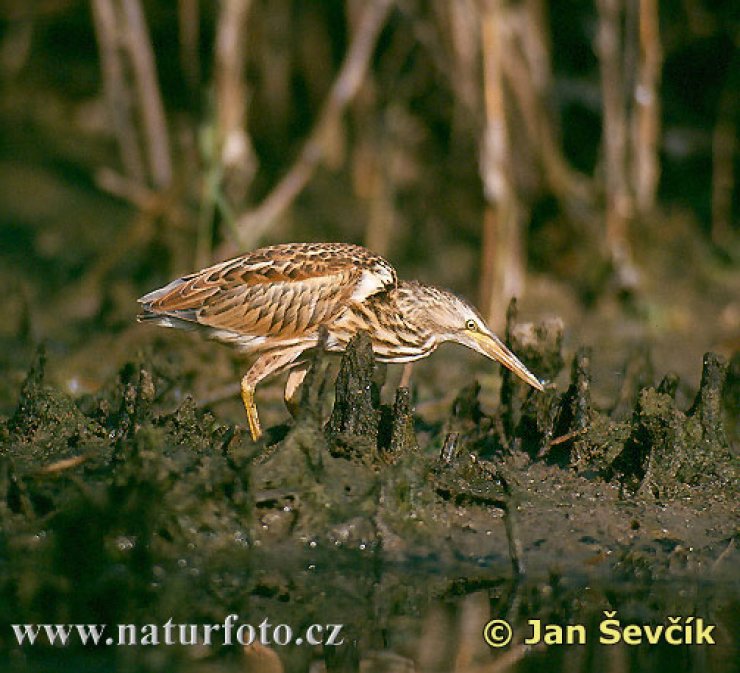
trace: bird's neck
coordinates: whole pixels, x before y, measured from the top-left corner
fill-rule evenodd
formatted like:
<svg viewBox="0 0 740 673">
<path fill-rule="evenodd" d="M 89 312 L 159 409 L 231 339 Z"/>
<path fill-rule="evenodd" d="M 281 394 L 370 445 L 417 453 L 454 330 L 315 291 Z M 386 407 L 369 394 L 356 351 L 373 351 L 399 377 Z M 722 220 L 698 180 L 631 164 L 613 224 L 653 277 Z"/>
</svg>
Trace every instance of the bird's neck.
<svg viewBox="0 0 740 673">
<path fill-rule="evenodd" d="M 405 313 L 402 306 L 387 295 L 368 300 L 362 304 L 352 306 L 333 327 L 331 331 L 341 349 L 359 331 L 364 330 L 370 335 L 374 352 L 378 360 L 386 362 L 407 362 L 425 357 L 431 353 L 438 345 L 432 332 L 414 321 L 412 316 Z"/>
</svg>

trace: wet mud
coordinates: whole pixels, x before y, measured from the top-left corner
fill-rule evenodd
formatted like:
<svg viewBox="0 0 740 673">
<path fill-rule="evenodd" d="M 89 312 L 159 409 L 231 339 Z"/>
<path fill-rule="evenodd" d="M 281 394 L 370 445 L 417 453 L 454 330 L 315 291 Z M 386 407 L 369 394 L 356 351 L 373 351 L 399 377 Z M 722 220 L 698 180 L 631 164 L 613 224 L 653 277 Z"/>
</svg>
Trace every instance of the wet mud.
<svg viewBox="0 0 740 673">
<path fill-rule="evenodd" d="M 655 386 L 645 376 L 646 366 L 626 367 L 625 384 L 610 410 L 594 408 L 591 387 L 592 350 L 580 349 L 572 360 L 567 388 L 549 384 L 541 395 L 505 372 L 496 411 L 483 413 L 477 382 L 460 390 L 445 421 L 431 426 L 414 415 L 411 391 L 399 387 L 391 405 L 381 404 L 376 366 L 367 334 L 352 340 L 335 381 L 322 348 L 317 349 L 302 389 L 299 409 L 292 423 L 270 429 L 256 445 L 241 426 L 225 425 L 187 399 L 173 409 L 169 394 L 178 370 L 157 360 L 132 362 L 96 394 L 74 399 L 46 384 L 44 349 L 38 350 L 20 391 L 16 412 L 0 425 L 0 622 L 149 622 L 171 618 L 192 622 L 220 622 L 226 613 L 269 614 L 274 621 L 310 623 L 327 619 L 347 624 L 351 644 L 341 652 L 292 650 L 281 655 L 288 670 L 307 670 L 313 656 L 329 671 L 360 670 L 359 661 L 371 659 L 383 631 L 409 614 L 427 615 L 432 606 L 482 600 L 489 612 L 521 619 L 544 612 L 557 619 L 596 619 L 606 605 L 630 612 L 635 581 L 643 586 L 640 619 L 663 619 L 671 611 L 690 614 L 701 601 L 712 602 L 714 617 L 731 621 L 737 604 L 736 569 L 738 460 L 730 447 L 737 433 L 738 363 L 707 353 L 701 383 L 691 407 L 680 409 L 676 400 L 677 378 L 669 373 Z M 514 304 L 508 314 L 507 342 L 529 367 L 554 381 L 564 366 L 561 324 L 517 325 Z M 0 646 L 7 665 L 44 667 L 49 648 L 21 652 L 2 631 Z M 243 670 L 245 654 L 199 653 L 216 668 Z M 170 653 L 183 667 L 204 670 L 192 647 Z M 145 650 L 119 665 L 159 670 Z M 671 587 L 680 579 L 683 599 Z M 424 618 L 414 626 L 423 639 Z M 83 655 L 72 646 L 65 655 Z"/>
</svg>

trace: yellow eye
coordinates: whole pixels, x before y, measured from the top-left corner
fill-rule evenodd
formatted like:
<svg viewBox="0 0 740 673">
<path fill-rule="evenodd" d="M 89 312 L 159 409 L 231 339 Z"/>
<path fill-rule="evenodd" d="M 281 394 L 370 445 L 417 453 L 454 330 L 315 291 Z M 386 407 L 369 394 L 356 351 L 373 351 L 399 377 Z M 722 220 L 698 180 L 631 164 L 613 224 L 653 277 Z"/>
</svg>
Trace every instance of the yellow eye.
<svg viewBox="0 0 740 673">
<path fill-rule="evenodd" d="M 466 329 L 472 331 L 477 331 L 478 327 L 475 321 L 471 319 L 469 319 L 466 323 Z"/>
</svg>

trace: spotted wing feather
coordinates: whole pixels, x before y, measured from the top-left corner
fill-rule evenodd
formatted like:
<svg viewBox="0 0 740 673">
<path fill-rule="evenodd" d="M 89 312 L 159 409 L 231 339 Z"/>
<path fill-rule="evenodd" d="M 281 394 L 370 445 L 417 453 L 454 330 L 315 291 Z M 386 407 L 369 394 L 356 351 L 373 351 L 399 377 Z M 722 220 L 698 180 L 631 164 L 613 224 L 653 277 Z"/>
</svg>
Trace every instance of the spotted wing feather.
<svg viewBox="0 0 740 673">
<path fill-rule="evenodd" d="M 138 299 L 144 310 L 141 320 L 154 320 L 165 325 L 189 328 L 205 327 L 216 331 L 215 338 L 237 341 L 240 335 L 252 337 L 274 337 L 287 341 L 316 331 L 320 325 L 331 322 L 352 304 L 361 303 L 369 297 L 397 286 L 396 272 L 386 260 L 359 246 L 344 244 L 286 244 L 261 249 L 183 277 Z"/>
</svg>

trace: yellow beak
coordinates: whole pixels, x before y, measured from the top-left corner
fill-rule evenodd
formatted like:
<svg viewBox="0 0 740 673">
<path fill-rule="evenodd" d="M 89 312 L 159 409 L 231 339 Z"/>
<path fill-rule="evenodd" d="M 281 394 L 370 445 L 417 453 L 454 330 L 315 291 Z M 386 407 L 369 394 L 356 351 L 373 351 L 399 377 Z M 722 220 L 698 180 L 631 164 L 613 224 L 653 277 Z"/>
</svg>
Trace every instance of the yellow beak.
<svg viewBox="0 0 740 673">
<path fill-rule="evenodd" d="M 498 337 L 480 332 L 470 334 L 474 339 L 480 353 L 491 359 L 497 361 L 517 375 L 517 376 L 530 385 L 540 391 L 544 390 L 542 384 L 508 348 L 501 341 Z"/>
</svg>

